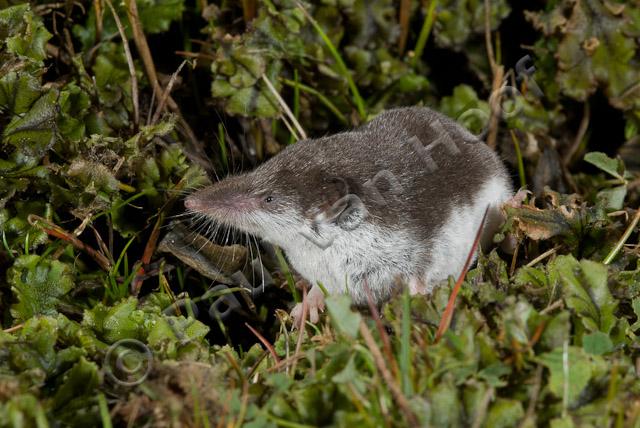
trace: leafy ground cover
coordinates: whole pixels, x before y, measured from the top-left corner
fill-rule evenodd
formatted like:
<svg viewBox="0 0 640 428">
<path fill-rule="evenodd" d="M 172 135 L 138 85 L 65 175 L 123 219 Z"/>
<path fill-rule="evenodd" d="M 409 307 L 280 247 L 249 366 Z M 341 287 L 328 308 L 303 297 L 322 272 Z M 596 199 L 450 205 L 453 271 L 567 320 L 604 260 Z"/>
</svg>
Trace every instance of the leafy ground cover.
<svg viewBox="0 0 640 428">
<path fill-rule="evenodd" d="M 638 230 L 640 194 L 640 7 L 633 2 L 591 0 L 497 1 L 328 0 L 312 4 L 286 0 L 251 1 L 109 0 L 23 3 L 0 1 L 0 426 L 367 426 L 640 426 L 640 251 Z M 508 220 L 500 234 L 515 234 L 517 243 L 513 256 L 496 249 L 482 256 L 462 281 L 449 328 L 440 338 L 437 334 L 455 283 L 453 278 L 428 297 L 410 296 L 402 290 L 383 307 L 353 309 L 345 296 L 332 296 L 320 324 L 293 331 L 286 311 L 302 297 L 281 253 L 253 239 L 232 234 L 204 237 L 181 211 L 184 194 L 221 176 L 255 166 L 305 134 L 315 136 L 361 124 L 386 107 L 420 104 L 431 106 L 458 120 L 499 152 L 514 173 L 514 182 L 532 191 L 522 206 L 505 208 Z"/>
</svg>

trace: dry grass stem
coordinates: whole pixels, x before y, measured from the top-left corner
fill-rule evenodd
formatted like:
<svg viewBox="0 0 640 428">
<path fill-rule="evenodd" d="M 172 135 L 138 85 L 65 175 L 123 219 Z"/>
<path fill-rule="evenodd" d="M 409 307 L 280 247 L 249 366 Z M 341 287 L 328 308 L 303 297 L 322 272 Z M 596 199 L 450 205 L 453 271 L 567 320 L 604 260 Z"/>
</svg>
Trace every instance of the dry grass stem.
<svg viewBox="0 0 640 428">
<path fill-rule="evenodd" d="M 295 127 L 298 133 L 296 136 L 299 140 L 303 140 L 308 138 L 304 130 L 288 106 L 266 75 L 262 74 L 261 78 L 265 83 L 270 91 L 275 97 L 287 116 L 291 121 Z"/>
<path fill-rule="evenodd" d="M 187 62 L 185 59 L 179 66 L 178 68 L 172 75 L 167 86 L 163 92 L 157 107 L 153 116 L 151 120 L 151 124 L 155 124 L 159 119 L 162 112 L 163 111 L 170 96 L 171 91 L 177 80 L 177 78 L 182 69 Z"/>
<path fill-rule="evenodd" d="M 360 332 L 372 355 L 380 373 L 394 398 L 397 403 L 401 408 L 411 426 L 417 426 L 418 421 L 415 415 L 411 409 L 408 401 L 388 369 L 385 363 L 385 359 L 376 343 L 374 338 L 364 321 L 360 321 Z"/>
<path fill-rule="evenodd" d="M 123 43 L 123 46 L 127 62 L 131 83 L 131 93 L 134 112 L 134 125 L 137 130 L 139 123 L 139 102 L 138 85 L 135 68 L 127 37 L 123 25 L 110 0 L 105 0 L 110 9 L 116 23 L 117 28 Z"/>
</svg>

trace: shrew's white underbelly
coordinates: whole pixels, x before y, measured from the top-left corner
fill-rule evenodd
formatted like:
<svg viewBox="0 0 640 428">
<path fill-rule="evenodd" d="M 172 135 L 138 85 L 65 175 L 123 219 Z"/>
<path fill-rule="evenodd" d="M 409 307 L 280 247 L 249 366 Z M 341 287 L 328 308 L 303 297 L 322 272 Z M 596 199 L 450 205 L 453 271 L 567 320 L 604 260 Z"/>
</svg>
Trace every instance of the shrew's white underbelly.
<svg viewBox="0 0 640 428">
<path fill-rule="evenodd" d="M 365 221 L 352 231 L 346 231 L 334 226 L 321 226 L 320 235 L 305 234 L 284 243 L 283 247 L 293 267 L 314 286 L 319 281 L 332 294 L 349 292 L 356 303 L 366 304 L 367 287 L 376 302 L 388 296 L 398 280 L 408 282 L 413 293 L 429 293 L 438 282 L 446 279 L 449 275 L 458 276 L 463 267 L 486 208 L 490 206 L 484 233 L 483 244 L 487 245 L 501 221 L 500 205 L 512 196 L 509 183 L 501 176 L 490 180 L 473 199 L 452 209 L 442 227 L 434 233 L 429 244 L 417 240 L 411 232 L 380 227 Z"/>
<path fill-rule="evenodd" d="M 490 246 L 493 236 L 502 222 L 501 205 L 512 197 L 511 186 L 505 178 L 495 177 L 486 183 L 470 204 L 458 207 L 450 212 L 447 220 L 433 238 L 427 270 L 421 280 L 425 286 L 424 292 L 430 292 L 437 283 L 445 279 L 450 275 L 456 277 L 461 273 L 478 231 L 485 211 L 488 207 L 487 219 L 484 224 L 481 245 L 485 250 Z"/>
<path fill-rule="evenodd" d="M 345 231 L 335 228 L 333 234 L 326 233 L 322 236 L 329 238 L 323 244 L 331 244 L 324 248 L 305 238 L 297 245 L 285 251 L 294 268 L 313 285 L 320 281 L 331 294 L 348 292 L 357 303 L 366 303 L 368 287 L 374 300 L 378 301 L 389 295 L 397 277 L 408 278 L 421 260 L 425 259 L 424 248 L 405 232 L 391 231 L 365 222 L 353 231 Z"/>
</svg>

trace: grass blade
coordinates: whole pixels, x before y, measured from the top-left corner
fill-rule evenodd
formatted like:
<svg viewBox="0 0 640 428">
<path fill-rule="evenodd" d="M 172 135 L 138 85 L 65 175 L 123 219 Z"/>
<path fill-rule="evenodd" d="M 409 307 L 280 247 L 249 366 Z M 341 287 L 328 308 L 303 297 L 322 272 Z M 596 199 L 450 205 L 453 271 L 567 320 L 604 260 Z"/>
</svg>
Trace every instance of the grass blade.
<svg viewBox="0 0 640 428">
<path fill-rule="evenodd" d="M 637 225 L 640 220 L 640 207 L 639 207 L 634 217 L 622 236 L 610 252 L 603 261 L 604 265 L 609 265 L 617 255 L 620 251 L 633 232 Z"/>
<path fill-rule="evenodd" d="M 524 189 L 527 185 L 523 159 L 522 154 L 520 148 L 519 141 L 514 131 L 512 129 L 510 132 L 516 154 L 518 165 L 518 171 L 520 182 L 520 187 Z"/>
<path fill-rule="evenodd" d="M 452 318 L 455 305 L 455 300 L 460 289 L 462 283 L 470 266 L 479 243 L 488 212 L 490 206 L 487 206 L 477 232 L 472 246 L 462 271 L 455 284 L 446 307 L 444 311 L 436 334 L 435 341 L 437 343 L 448 329 Z"/>
<path fill-rule="evenodd" d="M 402 384 L 402 388 L 405 395 L 409 396 L 413 395 L 410 374 L 411 351 L 410 336 L 410 320 L 411 314 L 409 288 L 405 287 L 402 298 L 402 322 L 400 358 L 400 368 Z"/>
<path fill-rule="evenodd" d="M 105 395 L 103 393 L 99 393 L 97 397 L 98 398 L 99 410 L 103 428 L 112 428 L 112 423 Z"/>
<path fill-rule="evenodd" d="M 294 81 L 287 79 L 281 79 L 282 83 L 293 87 L 315 96 L 317 97 L 319 101 L 327 107 L 336 117 L 342 124 L 347 125 L 349 124 L 347 119 L 337 107 L 325 96 L 321 93 L 315 89 L 307 85 Z"/>
<path fill-rule="evenodd" d="M 295 281 L 292 274 L 287 262 L 283 254 L 281 249 L 276 247 L 275 250 L 276 256 L 279 263 L 281 269 L 287 280 L 288 285 L 296 303 L 300 303 L 301 299 L 299 294 L 295 286 Z"/>
<path fill-rule="evenodd" d="M 414 51 L 414 55 L 411 64 L 414 68 L 422 54 L 425 47 L 435 19 L 435 9 L 439 0 L 432 0 L 429 5 L 427 15 L 423 23 Z"/>
<path fill-rule="evenodd" d="M 366 119 L 366 113 L 365 104 L 349 71 L 342 57 L 330 39 L 317 22 L 300 3 L 297 3 L 298 6 L 312 25 L 323 41 L 334 58 L 339 69 L 340 74 L 346 79 L 352 94 L 353 99 L 361 119 Z"/>
</svg>

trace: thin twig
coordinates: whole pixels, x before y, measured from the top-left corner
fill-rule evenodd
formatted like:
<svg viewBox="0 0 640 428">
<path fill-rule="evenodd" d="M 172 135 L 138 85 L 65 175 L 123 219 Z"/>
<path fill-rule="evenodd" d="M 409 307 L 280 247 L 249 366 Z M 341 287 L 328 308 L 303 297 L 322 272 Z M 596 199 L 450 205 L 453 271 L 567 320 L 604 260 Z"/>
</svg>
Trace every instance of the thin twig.
<svg viewBox="0 0 640 428">
<path fill-rule="evenodd" d="M 217 59 L 214 55 L 210 55 L 199 52 L 193 52 L 178 50 L 177 49 L 174 53 L 181 56 L 198 59 L 205 59 L 210 61 L 214 61 Z"/>
<path fill-rule="evenodd" d="M 302 352 L 301 354 L 295 354 L 285 359 L 280 360 L 280 362 L 274 365 L 267 370 L 271 372 L 276 372 L 281 370 L 283 367 L 287 367 L 293 364 L 296 360 L 300 359 L 305 358 L 305 356 Z"/>
<path fill-rule="evenodd" d="M 39 5 L 37 5 L 31 6 L 33 10 L 37 15 L 42 16 L 49 13 L 54 10 L 57 9 L 67 6 L 67 2 L 57 2 L 55 3 L 50 3 Z"/>
<path fill-rule="evenodd" d="M 438 329 L 436 333 L 435 342 L 437 343 L 448 329 L 452 318 L 455 305 L 455 300 L 459 291 L 459 290 L 469 268 L 479 244 L 484 224 L 489 210 L 489 206 L 487 206 L 478 229 L 471 249 L 468 255 L 465 263 L 456 283 L 453 288 L 448 302 L 444 312 L 443 313 Z"/>
<path fill-rule="evenodd" d="M 110 252 L 108 247 L 97 230 L 91 225 L 90 227 L 93 233 L 101 253 L 107 258 L 108 258 L 112 266 L 115 262 L 111 253 Z"/>
<path fill-rule="evenodd" d="M 616 101 L 621 101 L 633 94 L 635 92 L 639 90 L 640 90 L 640 82 L 637 82 L 631 86 L 622 93 L 619 97 L 615 98 Z"/>
<path fill-rule="evenodd" d="M 400 406 L 408 420 L 410 426 L 417 426 L 418 424 L 417 417 L 410 408 L 409 403 L 386 366 L 384 358 L 371 333 L 364 321 L 361 321 L 359 329 L 362 336 L 369 349 L 380 372 L 396 402 Z"/>
<path fill-rule="evenodd" d="M 249 383 L 247 379 L 244 379 L 243 382 L 242 394 L 241 405 L 237 420 L 235 423 L 230 425 L 232 427 L 242 427 L 248 406 L 249 396 Z"/>
<path fill-rule="evenodd" d="M 91 213 L 84 218 L 84 220 L 73 230 L 72 235 L 78 238 L 84 231 L 87 226 L 91 222 L 92 218 Z M 57 260 L 64 253 L 65 249 L 64 247 L 60 247 L 52 254 L 52 259 Z M 113 259 L 108 255 L 100 248 L 98 251 L 110 260 L 111 264 L 113 264 Z M 101 240 L 97 239 L 99 247 L 100 245 L 100 241 Z"/>
<path fill-rule="evenodd" d="M 484 0 L 484 7 L 485 11 L 484 17 L 485 23 L 485 41 L 488 58 L 492 72 L 495 78 L 497 65 L 495 59 L 491 36 L 491 26 L 490 21 L 491 11 L 490 0 Z"/>
<path fill-rule="evenodd" d="M 184 66 L 188 62 L 184 59 L 176 71 L 173 73 L 167 86 L 163 92 L 159 103 L 151 120 L 151 124 L 156 124 L 162 112 L 165 107 L 169 97 L 172 89 L 176 81 L 179 74 Z"/>
<path fill-rule="evenodd" d="M 368 283 L 365 278 L 364 285 L 368 305 L 383 345 L 383 349 L 387 359 L 391 365 L 394 377 L 399 380 L 399 370 L 396 359 L 393 356 L 391 344 L 389 337 L 382 324 L 380 315 L 374 303 Z"/>
<path fill-rule="evenodd" d="M 157 99 L 161 99 L 162 90 L 158 80 L 155 65 L 145 36 L 142 27 L 138 13 L 137 4 L 136 0 L 125 0 L 125 4 L 127 8 L 127 14 L 132 30 L 134 41 L 144 64 L 145 70 Z M 172 99 L 169 103 L 170 106 L 175 104 Z"/>
<path fill-rule="evenodd" d="M 556 252 L 559 248 L 560 247 L 555 247 L 541 254 L 537 257 L 528 263 L 527 262 L 526 267 L 532 267 L 536 265 L 538 263 Z"/>
<path fill-rule="evenodd" d="M 287 116 L 291 121 L 297 130 L 299 134 L 299 139 L 307 139 L 307 136 L 304 130 L 301 126 L 296 118 L 293 114 L 288 106 L 266 75 L 262 74 L 261 78 L 264 81 L 268 88 L 275 97 L 285 112 Z"/>
<path fill-rule="evenodd" d="M 120 19 L 115 10 L 110 0 L 105 0 L 111 11 L 123 43 L 123 46 L 128 66 L 131 82 L 132 100 L 134 112 L 134 125 L 137 130 L 139 123 L 139 102 L 138 85 L 135 68 L 129 45 L 125 31 Z"/>
<path fill-rule="evenodd" d="M 367 117 L 365 103 L 361 96 L 349 69 L 347 67 L 342 57 L 330 39 L 318 23 L 305 8 L 300 2 L 296 0 L 296 3 L 298 7 L 312 25 L 324 43 L 336 62 L 340 73 L 346 80 L 352 94 L 353 100 L 359 113 L 360 119 L 364 120 Z"/>
<path fill-rule="evenodd" d="M 279 118 L 282 122 L 290 133 L 293 138 L 297 141 L 301 140 L 300 136 L 298 135 L 296 131 L 286 118 L 286 115 L 281 114 L 280 113 Z"/>
<path fill-rule="evenodd" d="M 155 67 L 146 38 L 144 34 L 138 13 L 136 0 L 125 0 L 128 18 L 132 26 L 132 30 L 135 43 L 139 53 L 142 58 L 147 76 L 152 86 L 154 95 L 157 100 L 161 99 L 163 92 L 158 79 Z M 177 104 L 171 96 L 167 96 L 166 104 L 171 110 L 179 116 L 179 122 L 184 132 L 190 140 L 194 143 L 198 142 L 194 132 L 184 118 Z M 201 159 L 187 151 L 186 153 L 189 159 L 202 166 L 206 169 L 209 168 L 209 164 Z M 201 147 L 194 147 L 201 153 L 204 151 Z"/>
<path fill-rule="evenodd" d="M 128 18 L 132 26 L 133 37 L 140 56 L 142 57 L 145 71 L 153 89 L 153 97 L 159 100 L 162 96 L 162 89 L 159 83 L 155 67 L 146 38 L 144 34 L 138 13 L 136 0 L 125 0 Z M 194 132 L 184 118 L 177 104 L 170 95 L 167 98 L 166 104 L 179 118 L 179 123 L 184 133 L 194 145 L 192 148 L 198 152 L 201 157 L 195 155 L 188 150 L 186 152 L 187 157 L 193 162 L 203 167 L 205 170 L 210 169 L 210 164 L 203 160 L 204 156 L 204 149 L 198 144 L 198 140 Z M 149 112 L 151 112 L 151 106 Z"/>
<path fill-rule="evenodd" d="M 538 400 L 539 394 L 541 387 L 543 370 L 543 366 L 540 364 L 538 364 L 535 374 L 535 382 L 532 389 L 530 394 L 530 398 L 525 417 L 522 421 L 520 425 L 521 428 L 528 426 L 527 421 L 532 420 L 532 422 L 536 422 L 533 419 L 535 415 L 535 411 Z"/>
<path fill-rule="evenodd" d="M 294 355 L 298 355 L 300 352 L 304 336 L 306 331 L 305 326 L 308 309 L 307 292 L 306 287 L 303 287 L 302 308 L 302 316 L 299 328 L 297 341 Z M 291 371 L 292 375 L 295 376 L 295 371 L 297 364 L 297 359 L 294 359 Z"/>
<path fill-rule="evenodd" d="M 486 141 L 488 146 L 495 150 L 497 143 L 496 144 L 500 116 L 502 115 L 502 108 L 501 104 L 503 87 L 504 69 L 502 66 L 496 66 L 492 85 L 492 92 L 489 101 L 491 112 L 489 123 L 489 128 Z"/>
<path fill-rule="evenodd" d="M 546 326 L 546 324 L 543 320 L 536 328 L 533 335 L 529 341 L 527 345 L 527 349 L 533 349 L 533 348 L 538 341 L 539 341 Z"/>
<path fill-rule="evenodd" d="M 516 243 L 514 251 L 512 255 L 512 258 L 509 272 L 509 276 L 512 277 L 516 269 L 516 265 L 519 252 L 520 244 L 520 243 L 519 239 Z"/>
<path fill-rule="evenodd" d="M 484 0 L 485 16 L 485 41 L 488 58 L 493 77 L 492 90 L 492 94 L 490 98 L 491 116 L 489 123 L 489 130 L 487 138 L 487 143 L 492 149 L 496 148 L 497 131 L 499 118 L 498 113 L 502 111 L 500 106 L 501 98 L 501 91 L 503 83 L 504 72 L 504 68 L 496 63 L 491 36 L 491 26 L 490 22 L 491 12 L 490 0 Z"/>
<path fill-rule="evenodd" d="M 562 173 L 563 177 L 571 189 L 572 193 L 579 193 L 579 190 L 576 183 L 567 166 L 563 164 L 561 164 Z"/>
<path fill-rule="evenodd" d="M 146 267 L 151 261 L 151 259 L 157 247 L 157 243 L 159 238 L 161 229 L 165 219 L 165 213 L 171 209 L 180 196 L 180 192 L 186 183 L 184 177 L 174 188 L 175 194 L 169 197 L 163 206 L 159 208 L 157 219 L 153 229 L 145 247 L 142 258 L 137 263 L 137 272 L 131 284 L 131 287 L 133 295 L 137 295 L 142 287 L 142 284 L 145 278 L 145 271 Z"/>
<path fill-rule="evenodd" d="M 100 41 L 102 37 L 103 25 L 103 18 L 104 14 L 102 6 L 100 0 L 93 0 L 96 21 L 95 25 L 96 25 L 95 39 L 96 45 Z"/>
<path fill-rule="evenodd" d="M 69 29 L 64 27 L 63 31 L 64 39 L 65 41 L 64 46 L 68 54 L 73 58 L 76 54 L 73 43 L 71 39 L 71 35 Z"/>
<path fill-rule="evenodd" d="M 236 423 L 230 422 L 228 426 L 232 427 L 241 426 L 244 419 L 247 407 L 248 401 L 248 394 L 249 382 L 245 375 L 243 370 L 230 352 L 225 352 L 223 354 L 237 374 L 243 385 L 241 406 Z"/>
<path fill-rule="evenodd" d="M 474 413 L 474 418 L 472 428 L 479 428 L 485 420 L 487 412 L 489 405 L 495 394 L 495 390 L 494 387 L 490 387 L 485 393 L 481 401 L 478 406 L 475 415 Z"/>
<path fill-rule="evenodd" d="M 254 334 L 267 349 L 275 360 L 276 364 L 280 364 L 280 359 L 279 359 L 275 350 L 271 344 L 261 334 L 250 325 L 249 324 L 245 322 L 245 326 Z"/>
<path fill-rule="evenodd" d="M 142 401 L 140 400 L 135 400 L 134 399 L 132 408 L 128 416 L 127 427 L 128 428 L 133 428 L 138 417 L 138 415 L 142 406 Z M 124 401 L 119 402 L 124 404 Z"/>
<path fill-rule="evenodd" d="M 24 327 L 24 323 L 23 323 L 16 325 L 3 330 L 4 333 L 12 333 L 19 330 Z"/>
<path fill-rule="evenodd" d="M 242 0 L 243 18 L 245 22 L 245 25 L 248 25 L 250 21 L 251 21 L 255 18 L 256 14 L 257 7 L 256 0 Z"/>
<path fill-rule="evenodd" d="M 607 214 L 608 217 L 614 217 L 623 216 L 625 217 L 624 221 L 628 221 L 629 219 L 629 215 L 627 211 L 625 210 L 618 210 L 620 211 L 615 211 Z"/>
<path fill-rule="evenodd" d="M 156 249 L 162 224 L 164 221 L 164 212 L 160 212 L 158 217 L 143 253 L 143 255 L 139 263 L 138 270 L 131 284 L 132 292 L 134 296 L 138 295 L 145 277 L 145 267 L 149 264 Z"/>
<path fill-rule="evenodd" d="M 610 264 L 617 255 L 631 235 L 640 220 L 640 207 L 639 207 L 633 219 L 627 228 L 622 236 L 611 251 L 605 258 L 602 262 L 606 265 Z"/>
<path fill-rule="evenodd" d="M 543 309 L 539 314 L 544 315 L 551 312 L 556 309 L 563 306 L 564 305 L 564 301 L 562 299 L 558 299 Z"/>
<path fill-rule="evenodd" d="M 573 157 L 580 146 L 588 129 L 589 124 L 590 120 L 590 105 L 588 101 L 585 101 L 583 109 L 583 116 L 576 135 L 572 144 L 569 149 L 565 154 L 563 158 L 563 163 L 566 167 L 570 164 Z"/>
<path fill-rule="evenodd" d="M 409 32 L 409 22 L 411 6 L 411 0 L 400 0 L 399 20 L 399 24 L 401 28 L 400 36 L 398 42 L 398 52 L 401 57 L 404 52 L 406 45 L 407 39 Z"/>
<path fill-rule="evenodd" d="M 325 96 L 321 93 L 315 89 L 309 86 L 299 82 L 293 81 L 288 79 L 280 78 L 281 81 L 285 84 L 292 87 L 297 88 L 302 91 L 308 93 L 317 97 L 319 101 L 327 107 L 336 117 L 344 126 L 350 124 L 344 114 Z"/>
<path fill-rule="evenodd" d="M 59 226 L 42 217 L 32 214 L 27 217 L 28 222 L 33 226 L 39 227 L 47 234 L 68 242 L 76 248 L 89 254 L 103 270 L 108 271 L 111 269 L 111 264 L 105 256 L 90 246 L 81 241 L 77 237 L 63 229 Z"/>
</svg>

